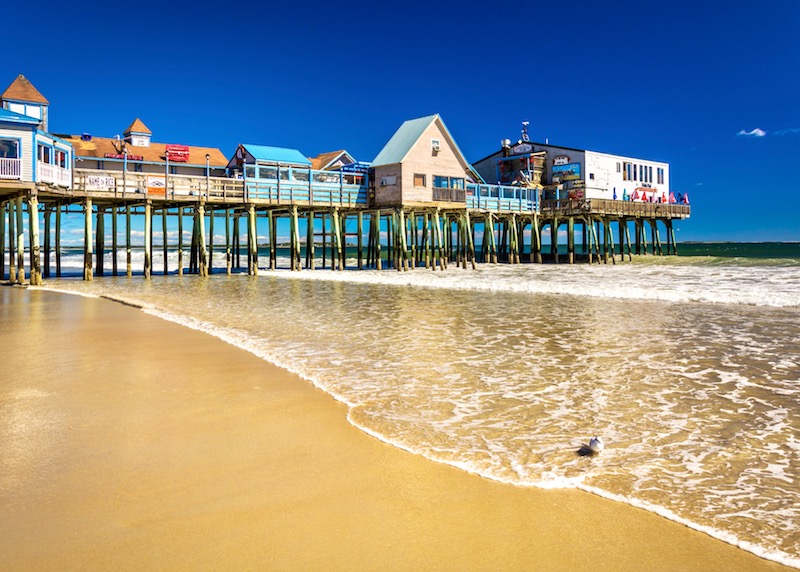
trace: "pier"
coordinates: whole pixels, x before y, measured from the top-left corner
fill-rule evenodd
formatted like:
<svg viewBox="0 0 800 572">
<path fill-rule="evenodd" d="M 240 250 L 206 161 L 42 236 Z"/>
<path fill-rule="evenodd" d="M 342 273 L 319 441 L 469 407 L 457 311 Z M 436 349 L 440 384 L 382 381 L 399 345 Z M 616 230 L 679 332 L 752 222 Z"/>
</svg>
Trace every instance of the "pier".
<svg viewBox="0 0 800 572">
<path fill-rule="evenodd" d="M 10 188 L 4 184 L 0 193 L 0 276 L 13 282 L 40 284 L 42 277 L 61 276 L 61 246 L 65 217 L 80 217 L 84 231 L 84 278 L 90 280 L 95 276 L 141 273 L 148 278 L 153 272 L 206 274 L 244 269 L 255 276 L 260 268 L 278 269 L 278 247 L 289 247 L 289 270 L 328 268 L 339 270 L 347 268 L 347 247 L 356 249 L 354 268 L 395 269 L 473 267 L 478 263 L 574 263 L 579 255 L 588 262 L 615 263 L 635 255 L 677 255 L 673 221 L 689 217 L 689 206 L 589 199 L 582 201 L 538 201 L 529 188 L 468 184 L 461 197 L 429 204 L 375 207 L 368 202 L 371 189 L 368 182 L 320 181 L 331 174 L 305 170 L 309 180 L 284 183 L 213 177 L 170 176 L 164 194 L 148 193 L 141 174 L 126 174 L 117 186 L 118 174 L 107 172 L 100 175 L 114 180 L 113 191 L 86 190 L 86 180 L 98 173 L 76 170 L 73 190 L 42 184 Z M 153 250 L 160 234 L 161 249 L 178 249 L 178 266 L 170 270 L 165 254 L 163 268 L 153 268 Z M 132 242 L 132 218 L 143 219 L 144 241 Z M 144 248 L 144 267 L 133 269 L 131 253 L 135 247 Z M 559 255 L 560 230 L 566 230 L 567 255 Z M 279 240 L 277 230 L 280 223 L 289 227 L 288 241 Z M 125 269 L 117 266 L 119 250 L 125 251 Z M 259 260 L 258 246 L 268 249 L 268 260 Z M 105 268 L 104 254 L 111 251 L 112 268 Z M 269 238 L 259 246 L 258 228 Z M 191 230 L 191 240 L 184 244 L 184 228 Z M 177 237 L 171 244 L 167 234 L 177 229 Z M 215 236 L 225 235 L 224 243 L 215 243 Z M 106 243 L 107 229 L 111 230 L 111 244 Z M 580 231 L 581 244 L 576 244 L 576 230 Z M 542 242 L 549 232 L 549 249 Z M 664 229 L 666 240 L 662 241 L 659 226 Z M 27 240 L 23 233 L 27 216 Z"/>
<path fill-rule="evenodd" d="M 640 255 L 677 255 L 674 221 L 690 217 L 690 207 L 670 193 L 668 164 L 530 142 L 525 121 L 521 139 L 514 145 L 504 139 L 500 150 L 472 165 L 464 156 L 439 114 L 404 121 L 372 162 L 359 162 L 343 149 L 309 158 L 296 149 L 241 143 L 229 158 L 217 148 L 153 142 L 151 131 L 138 117 L 116 138 L 81 135 L 56 135 L 48 132 L 49 103 L 21 74 L 0 96 L 0 279 L 15 283 L 41 284 L 43 278 L 63 276 L 62 260 L 64 232 L 82 231 L 83 279 L 112 275 L 191 273 L 206 276 L 214 272 L 258 274 L 260 268 L 300 270 L 358 268 L 409 270 L 418 269 L 475 268 L 478 263 L 574 263 L 578 261 L 614 263 Z M 143 251 L 142 268 L 134 268 L 133 250 Z M 164 251 L 160 268 L 154 266 L 156 247 Z M 170 252 L 177 252 L 176 267 L 169 268 Z"/>
</svg>

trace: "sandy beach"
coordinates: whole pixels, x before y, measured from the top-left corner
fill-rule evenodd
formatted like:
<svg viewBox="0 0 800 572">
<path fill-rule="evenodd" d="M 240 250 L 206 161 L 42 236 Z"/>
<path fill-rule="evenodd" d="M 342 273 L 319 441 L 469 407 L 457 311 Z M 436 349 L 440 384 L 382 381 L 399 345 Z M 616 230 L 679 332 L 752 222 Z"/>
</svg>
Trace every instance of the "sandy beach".
<svg viewBox="0 0 800 572">
<path fill-rule="evenodd" d="M 108 300 L 84 298 L 39 290 L 5 287 L 0 289 L 3 382 L 0 386 L 0 570 L 656 570 L 777 570 L 786 568 L 648 512 L 579 491 L 527 489 L 493 482 L 388 446 L 348 424 L 346 407 L 304 380 L 217 339 Z"/>
</svg>

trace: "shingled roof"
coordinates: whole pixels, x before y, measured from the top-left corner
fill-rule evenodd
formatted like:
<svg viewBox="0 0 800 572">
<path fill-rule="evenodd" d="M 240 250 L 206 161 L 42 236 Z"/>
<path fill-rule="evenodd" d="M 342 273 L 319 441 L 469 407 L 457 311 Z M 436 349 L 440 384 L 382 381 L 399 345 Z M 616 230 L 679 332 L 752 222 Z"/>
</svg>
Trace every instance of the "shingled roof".
<svg viewBox="0 0 800 572">
<path fill-rule="evenodd" d="M 17 101 L 29 103 L 36 103 L 49 105 L 49 101 L 33 86 L 27 78 L 20 74 L 2 94 L 0 94 L 0 99 Z"/>
<path fill-rule="evenodd" d="M 138 117 L 132 123 L 123 133 L 126 136 L 132 133 L 143 134 L 153 134 Z"/>
<path fill-rule="evenodd" d="M 93 137 L 89 140 L 84 140 L 78 135 L 60 135 L 64 140 L 70 142 L 74 147 L 76 157 L 94 158 L 103 159 L 108 154 L 120 154 L 121 142 L 114 138 Z M 223 169 L 229 161 L 220 150 L 215 148 L 188 146 L 189 152 L 187 164 L 205 166 L 205 155 L 209 154 L 209 166 Z M 149 147 L 142 147 L 134 146 L 129 143 L 127 147 L 129 155 L 141 156 L 143 161 L 155 163 L 165 163 L 165 149 L 167 144 L 161 143 L 151 143 Z"/>
</svg>

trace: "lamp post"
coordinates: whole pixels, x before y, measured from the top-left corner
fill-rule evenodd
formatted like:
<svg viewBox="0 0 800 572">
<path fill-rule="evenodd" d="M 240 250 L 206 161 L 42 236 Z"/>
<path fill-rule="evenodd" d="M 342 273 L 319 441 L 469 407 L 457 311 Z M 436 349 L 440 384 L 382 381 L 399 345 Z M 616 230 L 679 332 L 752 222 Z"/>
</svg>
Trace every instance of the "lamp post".
<svg viewBox="0 0 800 572">
<path fill-rule="evenodd" d="M 167 197 L 168 182 L 169 168 L 169 150 L 165 148 L 165 158 L 166 162 L 165 171 L 165 187 L 164 192 L 165 200 Z"/>
<path fill-rule="evenodd" d="M 210 192 L 210 173 L 209 166 L 210 156 L 207 152 L 205 156 L 206 162 L 206 200 L 210 199 L 209 198 Z"/>
</svg>

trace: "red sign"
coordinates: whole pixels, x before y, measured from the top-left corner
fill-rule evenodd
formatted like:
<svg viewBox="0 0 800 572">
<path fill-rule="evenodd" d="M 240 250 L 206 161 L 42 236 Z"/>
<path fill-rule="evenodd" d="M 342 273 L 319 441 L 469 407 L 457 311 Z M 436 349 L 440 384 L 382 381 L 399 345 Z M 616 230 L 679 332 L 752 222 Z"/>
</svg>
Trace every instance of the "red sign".
<svg viewBox="0 0 800 572">
<path fill-rule="evenodd" d="M 125 159 L 126 157 L 124 154 L 112 153 L 105 153 L 104 156 L 106 158 L 121 159 Z M 144 160 L 142 156 L 127 154 L 127 160 L 139 161 Z"/>
<path fill-rule="evenodd" d="M 165 155 L 167 155 L 169 160 L 173 162 L 187 162 L 189 158 L 189 147 L 185 145 L 169 144 L 165 146 Z"/>
</svg>

